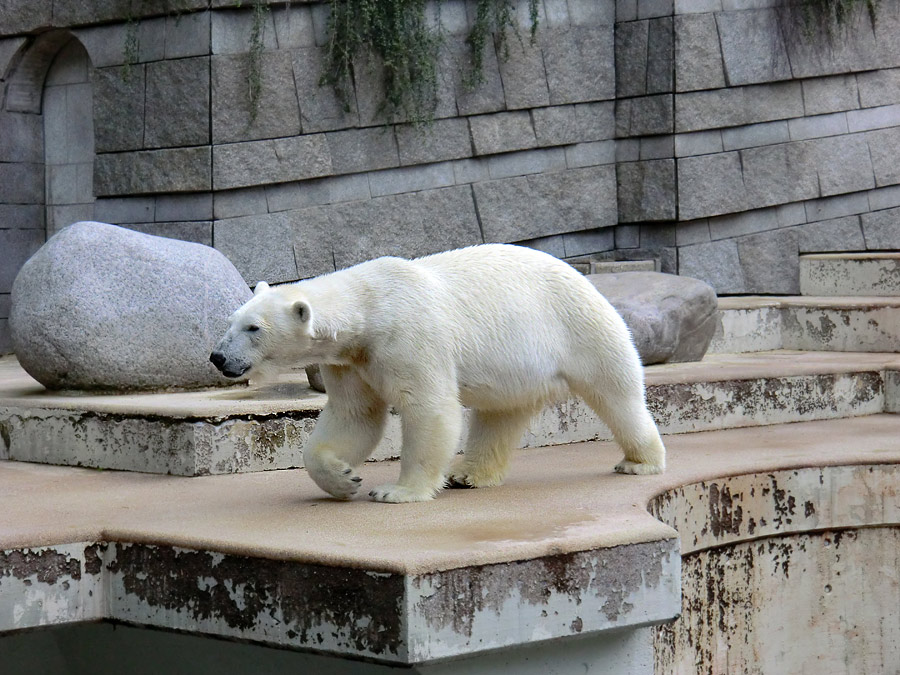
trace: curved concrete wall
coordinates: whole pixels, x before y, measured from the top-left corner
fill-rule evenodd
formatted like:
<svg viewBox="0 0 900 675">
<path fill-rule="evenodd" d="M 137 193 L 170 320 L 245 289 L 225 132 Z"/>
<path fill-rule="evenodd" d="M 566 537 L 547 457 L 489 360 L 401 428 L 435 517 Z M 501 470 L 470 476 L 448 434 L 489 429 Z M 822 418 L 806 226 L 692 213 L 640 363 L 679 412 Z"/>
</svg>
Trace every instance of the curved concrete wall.
<svg viewBox="0 0 900 675">
<path fill-rule="evenodd" d="M 900 467 L 891 465 L 813 468 L 733 477 L 678 488 L 655 499 L 650 510 L 679 531 L 682 543 L 682 614 L 678 620 L 654 630 L 655 671 L 658 675 L 682 673 L 856 673 L 897 672 L 900 667 L 900 547 L 900 511 L 896 498 Z"/>
</svg>

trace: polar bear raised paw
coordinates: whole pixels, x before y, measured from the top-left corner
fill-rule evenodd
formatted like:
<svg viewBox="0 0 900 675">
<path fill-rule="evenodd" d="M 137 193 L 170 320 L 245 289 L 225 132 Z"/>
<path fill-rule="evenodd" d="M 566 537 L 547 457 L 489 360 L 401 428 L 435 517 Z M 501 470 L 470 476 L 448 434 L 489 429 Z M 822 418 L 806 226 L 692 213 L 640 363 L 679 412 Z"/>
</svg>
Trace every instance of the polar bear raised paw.
<svg viewBox="0 0 900 675">
<path fill-rule="evenodd" d="M 660 474 L 664 472 L 664 467 L 654 464 L 640 463 L 627 460 L 624 460 L 615 466 L 615 472 L 622 474 L 637 475 L 647 475 Z"/>
</svg>

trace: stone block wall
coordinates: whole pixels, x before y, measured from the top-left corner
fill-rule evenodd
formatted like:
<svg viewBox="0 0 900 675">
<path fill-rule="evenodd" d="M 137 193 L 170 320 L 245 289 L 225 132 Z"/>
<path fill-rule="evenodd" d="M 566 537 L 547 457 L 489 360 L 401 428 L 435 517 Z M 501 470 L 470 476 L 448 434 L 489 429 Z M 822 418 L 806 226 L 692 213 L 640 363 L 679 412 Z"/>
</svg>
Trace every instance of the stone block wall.
<svg viewBox="0 0 900 675">
<path fill-rule="evenodd" d="M 790 20 L 776 2 L 740 2 L 736 0 L 685 1 L 675 3 L 674 34 L 675 54 L 674 149 L 677 177 L 678 218 L 675 229 L 679 273 L 705 279 L 721 293 L 799 293 L 798 254 L 810 252 L 900 249 L 900 19 L 900 4 L 882 2 L 874 23 L 866 11 L 854 15 L 846 26 L 836 28 L 832 35 L 808 36 L 802 23 Z"/>
<path fill-rule="evenodd" d="M 148 232 L 213 245 L 233 260 L 249 282 L 297 280 L 384 254 L 414 256 L 480 242 L 520 242 L 568 259 L 656 260 L 662 270 L 700 277 L 724 293 L 796 293 L 799 252 L 900 248 L 900 1 L 882 0 L 875 24 L 864 14 L 830 36 L 809 39 L 781 19 L 773 0 L 542 0 L 536 43 L 529 42 L 526 1 L 517 10 L 521 39 L 511 35 L 509 61 L 488 45 L 483 84 L 472 91 L 462 84 L 470 55 L 464 39 L 474 17 L 472 0 L 444 0 L 432 16 L 443 28 L 435 122 L 425 129 L 379 115 L 378 64 L 361 67 L 346 109 L 329 88 L 319 87 L 328 12 L 327 2 L 306 0 L 271 2 L 262 36 L 260 105 L 254 117 L 247 96 L 252 3 L 223 0 L 82 1 L 8 0 L 0 6 L 0 353 L 8 349 L 8 294 L 17 269 L 47 236 L 74 219 L 93 218 Z M 87 60 L 87 83 L 74 79 L 76 55 Z M 93 156 L 83 157 L 89 138 Z"/>
</svg>

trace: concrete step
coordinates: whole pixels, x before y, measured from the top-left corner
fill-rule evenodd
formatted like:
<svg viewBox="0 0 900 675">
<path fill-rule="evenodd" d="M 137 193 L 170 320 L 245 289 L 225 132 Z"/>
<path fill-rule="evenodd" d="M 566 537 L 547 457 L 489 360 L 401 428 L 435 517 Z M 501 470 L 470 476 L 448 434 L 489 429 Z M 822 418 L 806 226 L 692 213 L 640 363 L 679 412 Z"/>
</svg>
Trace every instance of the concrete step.
<svg viewBox="0 0 900 675">
<path fill-rule="evenodd" d="M 721 323 L 710 345 L 709 353 L 747 353 L 781 349 L 815 351 L 872 352 L 900 352 L 900 297 L 818 297 L 796 296 L 740 296 L 719 298 Z"/>
<path fill-rule="evenodd" d="M 200 475 L 261 471 L 303 466 L 303 449 L 327 398 L 308 389 L 303 375 L 267 387 L 185 393 L 69 396 L 47 392 L 24 373 L 12 359 L 0 360 L 0 459 L 184 475 Z M 900 370 L 900 357 L 894 354 L 770 353 L 708 355 L 702 362 L 651 366 L 646 369 L 647 402 L 663 434 L 669 434 L 869 415 L 897 408 L 894 370 Z M 526 448 L 611 438 L 611 433 L 579 398 L 551 405 L 535 418 L 522 440 Z M 398 456 L 401 440 L 399 417 L 392 415 L 384 438 L 372 457 L 381 460 Z"/>
<path fill-rule="evenodd" d="M 601 442 L 525 450 L 515 457 L 505 486 L 490 489 L 445 491 L 432 502 L 400 505 L 326 499 L 303 471 L 183 478 L 0 461 L 0 633 L 78 622 L 106 620 L 397 665 L 422 664 L 459 657 L 488 658 L 491 650 L 506 649 L 510 659 L 525 645 L 571 644 L 581 658 L 577 642 L 630 632 L 629 647 L 650 656 L 635 673 L 652 673 L 653 632 L 641 627 L 669 622 L 681 611 L 681 556 L 752 541 L 789 543 L 792 536 L 831 529 L 864 528 L 887 531 L 900 520 L 894 497 L 900 470 L 900 416 L 884 415 L 671 436 L 669 469 L 659 476 L 622 476 L 610 472 L 620 453 L 614 444 Z M 397 480 L 397 462 L 378 462 L 361 467 L 365 487 Z M 538 672 L 531 669 L 492 671 L 467 660 L 440 672 Z M 783 571 L 766 583 L 785 580 L 791 553 L 781 547 Z M 844 591 L 858 595 L 858 585 L 844 589 L 833 579 L 835 599 Z M 381 672 L 373 667 L 360 662 L 358 673 Z M 783 605 L 770 610 L 789 623 Z M 598 659 L 607 654 L 596 641 Z"/>
<path fill-rule="evenodd" d="M 800 287 L 802 296 L 900 296 L 900 253 L 882 252 L 884 253 L 845 253 L 804 255 L 800 256 Z"/>
</svg>

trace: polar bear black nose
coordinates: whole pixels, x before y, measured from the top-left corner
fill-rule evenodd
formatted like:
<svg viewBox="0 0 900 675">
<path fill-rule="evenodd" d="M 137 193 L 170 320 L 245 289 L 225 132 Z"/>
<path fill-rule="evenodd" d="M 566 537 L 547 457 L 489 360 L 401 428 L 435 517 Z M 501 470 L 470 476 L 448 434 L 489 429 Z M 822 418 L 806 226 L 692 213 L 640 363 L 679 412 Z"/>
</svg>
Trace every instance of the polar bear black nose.
<svg viewBox="0 0 900 675">
<path fill-rule="evenodd" d="M 221 366 L 225 363 L 226 359 L 224 355 L 220 352 L 213 351 L 210 356 L 210 360 L 217 368 L 221 368 Z"/>
</svg>

